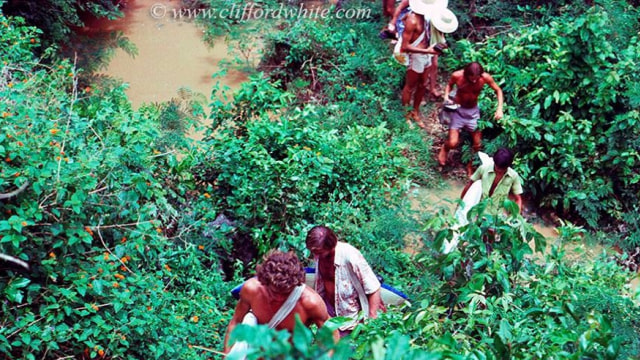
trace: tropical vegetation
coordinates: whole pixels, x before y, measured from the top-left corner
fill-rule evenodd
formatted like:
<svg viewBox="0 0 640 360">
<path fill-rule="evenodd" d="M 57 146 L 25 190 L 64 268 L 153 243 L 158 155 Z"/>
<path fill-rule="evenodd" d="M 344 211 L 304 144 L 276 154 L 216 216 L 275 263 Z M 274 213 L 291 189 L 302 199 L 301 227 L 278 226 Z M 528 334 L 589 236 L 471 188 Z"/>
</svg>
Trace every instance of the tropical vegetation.
<svg viewBox="0 0 640 360">
<path fill-rule="evenodd" d="M 213 88 L 210 104 L 175 100 L 133 108 L 120 83 L 96 77 L 64 53 L 64 43 L 87 11 L 96 16 L 114 16 L 120 13 L 114 2 L 51 0 L 35 13 L 28 12 L 30 2 L 4 2 L 0 19 L 0 288 L 0 356 L 9 359 L 205 359 L 217 357 L 235 302 L 228 292 L 252 272 L 261 256 L 273 248 L 292 249 L 305 259 L 304 234 L 314 224 L 327 224 L 363 252 L 377 273 L 409 296 L 410 302 L 358 327 L 353 335 L 333 345 L 329 326 L 318 330 L 299 327 L 292 333 L 239 326 L 233 337 L 250 341 L 254 350 L 248 358 L 303 359 L 333 358 L 344 359 L 624 359 L 640 357 L 640 308 L 628 282 L 632 276 L 611 253 L 586 259 L 574 250 L 603 236 L 594 230 L 603 229 L 608 241 L 627 251 L 638 246 L 639 151 L 638 116 L 638 3 L 617 0 L 582 3 L 565 2 L 449 1 L 461 20 L 461 30 L 449 39 L 452 45 L 440 64 L 443 75 L 471 60 L 480 61 L 504 89 L 507 106 L 504 120 L 481 124 L 491 135 L 484 144 L 487 152 L 505 144 L 518 150 L 516 169 L 527 179 L 526 188 L 541 211 L 558 213 L 565 221 L 556 240 L 546 239 L 506 201 L 506 218 L 483 215 L 483 206 L 476 207 L 457 250 L 443 256 L 439 249 L 452 235 L 450 214 L 443 210 L 426 213 L 413 211 L 407 196 L 417 186 L 433 190 L 443 181 L 433 162 L 433 147 L 443 141 L 438 135 L 407 127 L 398 97 L 405 70 L 390 57 L 390 47 L 376 36 L 384 23 L 378 5 L 355 0 L 343 6 L 372 9 L 369 19 L 277 19 L 271 22 L 240 24 L 232 20 L 204 22 L 208 36 L 229 29 L 233 40 L 266 27 L 261 63 L 228 102 L 222 88 Z M 185 134 L 205 111 L 211 123 L 202 142 L 189 139 Z M 418 239 L 421 245 L 413 255 L 405 251 L 407 238 Z M 254 48 L 243 43 L 235 46 L 244 55 Z M 221 6 L 220 2 L 201 2 L 188 6 Z M 480 106 L 491 108 L 489 93 Z"/>
</svg>

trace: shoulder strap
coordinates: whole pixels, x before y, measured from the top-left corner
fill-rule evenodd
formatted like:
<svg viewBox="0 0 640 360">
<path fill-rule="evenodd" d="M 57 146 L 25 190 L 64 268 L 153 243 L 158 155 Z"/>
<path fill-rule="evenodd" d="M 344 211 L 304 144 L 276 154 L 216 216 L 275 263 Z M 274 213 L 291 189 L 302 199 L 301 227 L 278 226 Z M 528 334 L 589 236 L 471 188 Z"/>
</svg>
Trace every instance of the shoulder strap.
<svg viewBox="0 0 640 360">
<path fill-rule="evenodd" d="M 303 292 L 306 285 L 302 284 L 293 289 L 289 296 L 269 322 L 268 325 L 270 328 L 274 328 L 284 320 L 291 312 L 300 298 Z"/>
</svg>

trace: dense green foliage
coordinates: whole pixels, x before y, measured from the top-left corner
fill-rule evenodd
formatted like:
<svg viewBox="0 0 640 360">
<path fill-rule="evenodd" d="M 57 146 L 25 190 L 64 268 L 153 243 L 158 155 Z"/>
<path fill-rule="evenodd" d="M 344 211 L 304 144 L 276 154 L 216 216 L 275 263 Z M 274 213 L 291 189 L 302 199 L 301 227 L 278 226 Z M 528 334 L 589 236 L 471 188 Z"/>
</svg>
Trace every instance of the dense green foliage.
<svg viewBox="0 0 640 360">
<path fill-rule="evenodd" d="M 29 0 L 25 1 L 7 0 L 1 0 L 0 5 L 4 14 L 22 17 L 31 25 L 40 28 L 46 35 L 45 40 L 47 44 L 58 43 L 62 43 L 68 41 L 74 27 L 82 27 L 87 16 L 111 18 L 111 20 L 121 15 L 117 1 L 111 0 L 84 1 L 70 0 Z"/>
<path fill-rule="evenodd" d="M 480 216 L 463 230 L 461 246 L 446 256 L 433 251 L 450 235 L 450 216 L 412 213 L 404 197 L 412 183 L 435 184 L 430 137 L 419 130 L 407 129 L 395 90 L 402 85 L 403 71 L 389 56 L 389 48 L 376 37 L 380 19 L 291 19 L 268 31 L 262 67 L 225 103 L 216 87 L 212 99 L 212 125 L 203 141 L 193 142 L 183 137 L 202 110 L 186 92 L 183 99 L 133 111 L 121 87 L 106 83 L 88 84 L 89 75 L 66 61 L 33 55 L 42 35 L 19 18 L 1 18 L 0 87 L 0 194 L 27 187 L 0 203 L 0 253 L 29 262 L 29 272 L 3 262 L 0 271 L 1 316 L 0 357 L 20 359 L 60 358 L 195 359 L 212 357 L 212 349 L 219 349 L 233 303 L 228 290 L 253 271 L 255 259 L 273 247 L 293 249 L 304 258 L 303 236 L 312 225 L 324 223 L 338 230 L 339 236 L 361 249 L 376 271 L 410 296 L 413 305 L 389 312 L 357 329 L 352 337 L 332 345 L 328 329 L 297 328 L 293 334 L 240 326 L 233 336 L 251 341 L 257 350 L 249 358 L 326 359 L 331 348 L 336 359 L 623 359 L 640 355 L 640 308 L 622 288 L 630 276 L 607 257 L 587 262 L 566 259 L 561 244 L 543 254 L 544 240 L 519 215 L 510 215 L 506 220 Z M 470 60 L 480 60 L 504 87 L 509 106 L 502 135 L 487 144 L 488 150 L 506 142 L 520 150 L 518 169 L 529 181 L 526 188 L 551 205 L 565 205 L 593 224 L 610 217 L 631 224 L 632 212 L 622 206 L 637 196 L 637 130 L 632 127 L 638 96 L 633 69 L 638 41 L 625 42 L 632 25 L 613 33 L 601 19 L 580 7 L 548 10 L 573 16 L 488 39 L 479 46 L 461 40 L 443 66 L 449 71 Z M 579 242 L 577 227 L 563 227 L 558 244 Z M 425 243 L 414 257 L 403 252 L 408 235 Z M 591 208 L 582 196 L 596 196 L 603 208 Z M 481 6 L 509 7 L 505 2 L 477 3 Z M 605 161 L 588 156 L 594 148 Z M 593 79 L 590 70 L 611 78 Z M 380 5 L 355 3 L 349 5 L 376 8 Z"/>
<path fill-rule="evenodd" d="M 2 268 L 0 285 L 2 321 L 0 333 L 0 352 L 3 358 L 55 358 L 82 353 L 136 358 L 196 356 L 189 343 L 216 343 L 224 326 L 221 313 L 229 286 L 222 281 L 221 273 L 208 269 L 217 265 L 216 255 L 196 247 L 205 244 L 196 236 L 171 235 L 171 223 L 183 201 L 189 174 L 180 169 L 177 160 L 155 141 L 163 136 L 158 112 L 150 107 L 133 112 L 121 88 L 77 88 L 80 71 L 64 61 L 45 67 L 30 52 L 37 34 L 35 30 L 23 26 L 19 18 L 4 18 L 0 59 L 4 65 L 0 85 L 1 110 L 0 137 L 0 189 L 5 194 L 28 182 L 26 190 L 0 203 L 0 252 L 30 262 L 31 271 Z M 173 242 L 185 243 L 174 247 Z"/>
<path fill-rule="evenodd" d="M 227 317 L 220 311 L 231 307 L 228 289 L 238 281 L 224 282 L 220 264 L 233 252 L 223 231 L 203 236 L 218 213 L 225 213 L 241 226 L 237 233 L 249 232 L 261 254 L 273 246 L 300 246 L 299 238 L 310 223 L 340 218 L 344 235 L 358 235 L 361 228 L 371 230 L 362 241 L 376 242 L 376 227 L 366 222 L 399 199 L 411 170 L 402 154 L 407 143 L 393 139 L 384 123 L 372 128 L 356 124 L 338 131 L 300 120 L 314 113 L 313 108 L 290 112 L 288 121 L 270 121 L 269 112 L 285 108 L 291 95 L 273 87 L 257 76 L 237 94 L 237 104 L 219 107 L 219 119 L 225 119 L 209 141 L 190 151 L 178 135 L 186 129 L 182 123 L 190 104 L 174 103 L 132 111 L 121 87 L 83 86 L 82 70 L 50 58 L 51 66 L 40 65 L 30 50 L 40 42 L 34 29 L 23 27 L 20 18 L 3 18 L 6 28 L 2 58 L 5 68 L 2 90 L 2 193 L 7 193 L 28 182 L 27 189 L 2 203 L 0 252 L 29 262 L 32 270 L 3 269 L 0 291 L 4 297 L 0 351 L 6 356 L 18 358 L 60 357 L 69 355 L 174 358 L 196 358 L 196 344 L 218 349 Z M 283 96 L 279 106 L 249 108 L 258 93 L 264 98 L 264 104 L 277 104 L 272 96 Z M 380 257 L 380 261 L 402 263 L 407 259 L 399 253 Z M 401 233 L 384 241 L 399 250 L 403 244 Z M 315 186 L 320 181 L 331 185 L 335 190 Z M 175 152 L 187 153 L 181 162 L 176 159 Z M 254 122 L 232 122 L 254 116 Z M 358 164 L 347 160 L 352 157 L 360 159 Z M 247 272 L 246 263 L 237 268 Z"/>
<path fill-rule="evenodd" d="M 505 221 L 493 219 L 478 220 L 467 227 L 462 245 L 455 251 L 445 256 L 425 253 L 418 259 L 418 267 L 439 276 L 430 283 L 430 289 L 422 289 L 411 308 L 391 312 L 358 328 L 350 338 L 351 350 L 345 348 L 342 340 L 333 358 L 346 359 L 623 359 L 637 356 L 640 350 L 638 317 L 640 308 L 629 298 L 609 289 L 622 287 L 628 279 L 615 263 L 604 259 L 589 264 L 572 262 L 565 258 L 565 250 L 554 245 L 547 256 L 523 257 L 532 253 L 529 243 L 542 250 L 545 243 L 530 225 L 513 216 Z M 248 340 L 267 358 L 309 359 L 295 350 L 310 347 L 313 353 L 329 346 L 326 340 L 313 344 L 308 337 L 293 335 L 293 349 L 288 345 L 287 336 L 276 340 L 275 335 L 256 335 L 266 329 L 254 330 L 246 328 L 237 335 Z M 576 233 L 570 228 L 565 228 L 561 240 L 571 242 Z M 489 227 L 495 229 L 500 240 L 491 243 L 486 236 Z M 448 230 L 436 234 L 436 244 L 449 235 Z M 441 219 L 435 218 L 430 224 L 439 228 Z"/>
<path fill-rule="evenodd" d="M 493 37 L 480 44 L 458 42 L 458 49 L 461 55 L 452 62 L 457 67 L 470 60 L 479 61 L 502 83 L 508 108 L 506 117 L 498 125 L 504 130 L 503 135 L 494 140 L 494 144 L 508 143 L 519 151 L 518 171 L 527 181 L 527 188 L 542 205 L 557 209 L 566 217 L 572 212 L 593 227 L 624 220 L 623 213 L 637 213 L 640 176 L 638 164 L 640 160 L 638 97 L 637 84 L 639 79 L 636 65 L 639 60 L 637 10 L 613 2 L 602 6 L 596 6 L 577 16 L 567 16 L 556 18 L 543 25 L 522 28 L 507 35 Z M 613 18 L 625 18 L 623 27 Z M 630 228 L 638 228 L 636 223 L 627 223 Z"/>
</svg>

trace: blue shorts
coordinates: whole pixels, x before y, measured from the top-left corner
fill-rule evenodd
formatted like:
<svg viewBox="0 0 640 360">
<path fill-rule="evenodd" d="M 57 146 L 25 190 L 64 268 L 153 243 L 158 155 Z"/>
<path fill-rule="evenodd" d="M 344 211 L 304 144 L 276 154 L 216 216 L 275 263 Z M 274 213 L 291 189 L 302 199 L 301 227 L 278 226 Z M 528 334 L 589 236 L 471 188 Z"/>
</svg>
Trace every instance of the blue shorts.
<svg viewBox="0 0 640 360">
<path fill-rule="evenodd" d="M 480 117 L 480 111 L 478 106 L 474 106 L 476 107 L 470 108 L 458 107 L 458 109 L 450 114 L 451 121 L 449 127 L 452 130 L 457 130 L 464 129 L 472 132 L 476 131 L 477 127 L 477 122 Z"/>
</svg>

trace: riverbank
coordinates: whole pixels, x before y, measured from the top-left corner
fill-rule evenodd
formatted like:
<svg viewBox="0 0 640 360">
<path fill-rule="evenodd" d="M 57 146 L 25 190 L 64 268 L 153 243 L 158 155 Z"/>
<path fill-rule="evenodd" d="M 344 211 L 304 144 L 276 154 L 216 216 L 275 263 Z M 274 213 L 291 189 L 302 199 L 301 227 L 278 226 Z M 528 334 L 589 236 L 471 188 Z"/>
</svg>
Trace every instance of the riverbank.
<svg viewBox="0 0 640 360">
<path fill-rule="evenodd" d="M 152 6 L 164 6 L 169 9 L 175 6 L 175 2 L 165 0 L 161 1 L 128 1 L 123 9 L 124 17 L 116 20 L 100 19 L 90 19 L 82 31 L 90 42 L 92 38 L 104 38 L 120 32 L 135 48 L 137 53 L 133 55 L 122 48 L 115 48 L 109 58 L 107 66 L 95 72 L 96 77 L 106 76 L 117 79 L 127 84 L 127 95 L 135 110 L 143 104 L 151 104 L 165 102 L 175 98 L 180 99 L 183 95 L 182 89 L 188 89 L 195 99 L 202 99 L 205 115 L 200 118 L 202 125 L 208 125 L 209 104 L 213 87 L 217 85 L 221 89 L 226 89 L 228 97 L 248 79 L 248 74 L 232 66 L 226 66 L 225 63 L 233 63 L 237 54 L 230 50 L 225 37 L 218 37 L 212 42 L 213 46 L 204 41 L 204 29 L 192 19 L 154 16 L 150 10 Z M 187 136 L 200 141 L 203 132 L 192 131 Z"/>
</svg>

